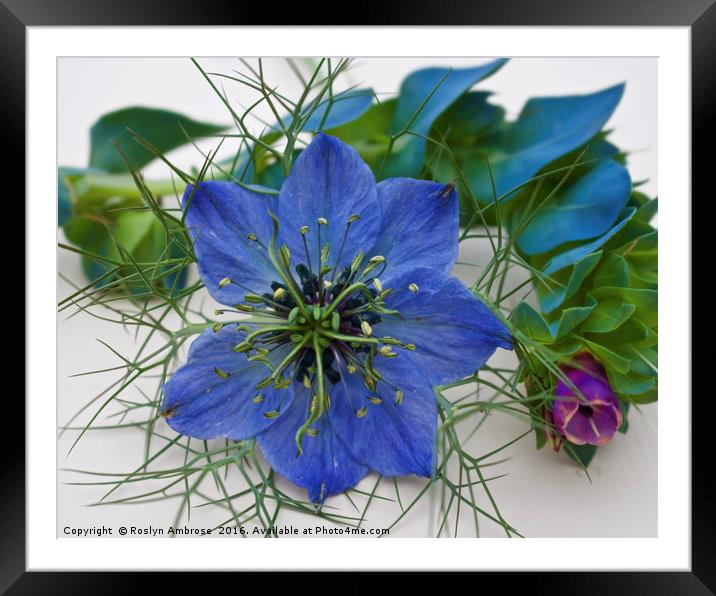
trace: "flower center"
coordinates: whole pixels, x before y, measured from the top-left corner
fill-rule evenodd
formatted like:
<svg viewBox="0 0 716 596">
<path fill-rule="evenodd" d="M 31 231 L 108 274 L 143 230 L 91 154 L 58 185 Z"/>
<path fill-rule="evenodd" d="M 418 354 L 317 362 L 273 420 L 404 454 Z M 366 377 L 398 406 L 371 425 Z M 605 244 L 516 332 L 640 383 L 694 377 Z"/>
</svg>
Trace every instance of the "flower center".
<svg viewBox="0 0 716 596">
<path fill-rule="evenodd" d="M 589 418 L 591 418 L 593 414 L 593 409 L 589 406 L 585 405 L 582 405 L 578 406 L 578 412 L 583 416 Z"/>
<path fill-rule="evenodd" d="M 312 394 L 308 418 L 296 434 L 296 443 L 300 454 L 303 435 L 315 436 L 318 431 L 311 426 L 330 408 L 330 398 L 326 388 L 340 382 L 342 373 L 360 374 L 368 391 L 373 395 L 379 380 L 392 387 L 398 404 L 402 402 L 403 394 L 399 387 L 394 387 L 374 369 L 374 360 L 379 357 L 394 358 L 398 356 L 397 348 L 412 350 L 416 347 L 392 337 L 379 337 L 374 334 L 385 316 L 398 314 L 385 306 L 385 299 L 394 289 L 382 287 L 379 277 L 387 267 L 385 258 L 378 255 L 366 260 L 362 251 L 355 255 L 350 264 L 338 272 L 350 226 L 361 218 L 354 214 L 349 218 L 333 265 L 329 265 L 331 246 L 321 240 L 321 229 L 329 226 L 326 218 L 317 218 L 316 229 L 318 263 L 312 262 L 307 239 L 310 229 L 307 225 L 300 228 L 305 256 L 292 268 L 292 257 L 288 246 L 282 245 L 277 251 L 278 221 L 274 217 L 274 235 L 266 250 L 279 278 L 271 283 L 270 290 L 262 294 L 247 293 L 244 304 L 235 305 L 238 311 L 252 314 L 247 321 L 251 327 L 239 327 L 250 332 L 233 350 L 246 353 L 248 360 L 265 364 L 271 373 L 256 385 L 256 403 L 263 401 L 261 391 L 270 386 L 280 390 L 289 388 L 293 382 L 302 383 Z M 219 284 L 230 284 L 241 285 L 225 277 Z M 264 413 L 266 417 L 278 416 L 278 410 Z M 358 417 L 365 416 L 365 407 L 355 412 Z M 418 292 L 417 285 L 411 284 L 406 290 Z M 380 397 L 370 396 L 375 402 L 380 403 Z M 256 241 L 256 236 L 251 234 L 248 239 Z"/>
</svg>

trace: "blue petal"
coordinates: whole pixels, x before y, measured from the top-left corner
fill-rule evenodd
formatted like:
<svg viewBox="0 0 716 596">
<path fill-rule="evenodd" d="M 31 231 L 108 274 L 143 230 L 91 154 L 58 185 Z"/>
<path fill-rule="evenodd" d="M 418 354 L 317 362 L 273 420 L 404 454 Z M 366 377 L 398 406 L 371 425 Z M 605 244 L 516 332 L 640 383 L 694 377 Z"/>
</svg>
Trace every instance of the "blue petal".
<svg viewBox="0 0 716 596">
<path fill-rule="evenodd" d="M 515 123 L 505 131 L 499 152 L 494 151 L 490 161 L 498 197 L 527 181 L 547 164 L 586 143 L 600 131 L 615 109 L 623 94 L 624 85 L 620 84 L 589 95 L 529 99 Z M 480 154 L 466 159 L 463 167 L 474 194 L 482 204 L 493 202 L 491 180 L 484 157 Z"/>
<path fill-rule="evenodd" d="M 233 183 L 224 181 L 207 181 L 200 184 L 192 196 L 193 188 L 190 184 L 185 191 L 182 204 L 187 209 L 186 224 L 194 241 L 199 273 L 210 294 L 220 303 L 232 305 L 242 301 L 247 293 L 263 293 L 269 289 L 271 282 L 279 278 L 271 264 L 265 249 L 271 238 L 273 228 L 269 213 L 277 210 L 277 197 L 251 191 Z M 218 282 L 227 277 L 245 287 L 231 284 L 219 289 Z M 249 234 L 255 234 L 258 241 L 249 240 Z"/>
<path fill-rule="evenodd" d="M 309 394 L 301 385 L 297 385 L 295 398 L 291 406 L 265 431 L 257 436 L 257 440 L 267 461 L 274 470 L 292 482 L 307 489 L 309 498 L 313 503 L 322 503 L 328 496 L 342 492 L 358 483 L 369 471 L 368 467 L 355 460 L 345 445 L 338 437 L 328 416 L 322 416 L 312 428 L 318 430 L 318 436 L 303 435 L 302 454 L 298 454 L 295 439 L 296 433 L 306 420 Z"/>
<path fill-rule="evenodd" d="M 414 351 L 400 350 L 400 358 L 410 358 L 432 385 L 442 384 L 469 375 L 482 367 L 498 347 L 512 349 L 510 333 L 504 324 L 456 278 L 439 276 L 429 269 L 420 269 L 394 278 L 386 277 L 382 286 L 393 288 L 393 292 L 386 300 L 387 308 L 399 310 L 400 316 L 384 316 L 383 321 L 375 327 L 375 335 L 393 337 L 416 346 Z M 420 288 L 416 294 L 406 288 L 413 282 Z"/>
<path fill-rule="evenodd" d="M 317 220 L 322 217 L 328 221 L 328 226 L 321 226 L 321 245 L 330 244 L 329 265 L 335 265 L 342 245 L 349 218 L 355 214 L 361 218 L 351 225 L 338 264 L 339 269 L 350 263 L 359 250 L 365 250 L 374 244 L 380 226 L 381 216 L 374 175 L 353 148 L 333 137 L 319 133 L 297 159 L 281 190 L 279 200 L 279 218 L 280 222 L 279 241 L 288 245 L 295 264 L 306 261 L 301 226 L 308 226 L 310 230 L 306 236 L 311 261 L 315 269 L 319 258 L 317 234 L 318 230 Z"/>
<path fill-rule="evenodd" d="M 459 231 L 459 205 L 455 190 L 447 185 L 404 178 L 394 178 L 378 183 L 378 194 L 383 214 L 381 228 L 377 242 L 370 254 L 385 256 L 391 277 L 400 271 L 429 266 L 437 275 L 449 274 L 457 257 L 457 243 Z"/>
<path fill-rule="evenodd" d="M 370 392 L 366 387 L 359 373 L 349 374 L 345 368 L 341 372 L 341 379 L 332 389 L 329 416 L 336 431 L 354 457 L 382 475 L 393 476 L 414 474 L 431 478 L 434 466 L 437 419 L 436 399 L 431 386 L 412 361 L 401 354 L 396 358 L 376 358 L 374 365 L 384 379 L 378 382 L 375 392 Z M 403 392 L 402 401 L 396 402 L 396 388 Z"/>
<path fill-rule="evenodd" d="M 545 253 L 565 243 L 593 238 L 606 232 L 615 222 L 626 203 L 631 192 L 631 179 L 625 167 L 613 161 L 607 161 L 601 163 L 569 186 L 562 196 L 556 197 L 539 210 L 517 240 L 518 247 L 527 255 L 533 255 Z"/>
<path fill-rule="evenodd" d="M 167 413 L 167 422 L 178 433 L 201 439 L 225 437 L 237 440 L 252 437 L 272 424 L 277 419 L 264 416 L 266 412 L 288 408 L 293 398 L 293 389 L 276 390 L 270 387 L 257 392 L 255 385 L 271 373 L 265 365 L 247 361 L 245 354 L 231 350 L 246 337 L 244 333 L 237 333 L 236 325 L 229 325 L 216 332 L 210 330 L 205 332 L 195 340 L 191 346 L 186 364 L 177 370 L 163 388 L 164 396 L 161 409 Z M 257 404 L 253 399 L 260 393 L 264 400 Z M 216 369 L 230 375 L 226 379 L 216 373 Z"/>
<path fill-rule="evenodd" d="M 436 119 L 452 104 L 478 82 L 497 71 L 508 60 L 498 59 L 477 67 L 460 69 L 442 68 L 428 68 L 413 72 L 402 82 L 399 97 L 390 128 L 392 134 L 398 134 L 408 125 L 410 131 L 419 135 L 427 135 Z M 384 177 L 401 175 L 418 177 L 422 170 L 426 144 L 425 139 L 414 134 L 405 137 L 401 148 L 390 156 L 382 172 Z"/>
</svg>

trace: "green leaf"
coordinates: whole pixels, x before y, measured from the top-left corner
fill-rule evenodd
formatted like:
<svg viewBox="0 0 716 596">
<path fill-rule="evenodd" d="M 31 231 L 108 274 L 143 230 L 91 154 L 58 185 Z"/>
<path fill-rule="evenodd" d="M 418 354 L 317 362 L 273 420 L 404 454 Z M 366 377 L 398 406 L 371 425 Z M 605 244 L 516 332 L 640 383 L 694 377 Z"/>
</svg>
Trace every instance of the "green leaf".
<svg viewBox="0 0 716 596">
<path fill-rule="evenodd" d="M 626 304 L 633 304 L 636 308 L 635 316 L 648 326 L 656 326 L 658 323 L 658 290 L 612 287 L 601 287 L 593 289 L 591 293 L 600 303 L 604 299 L 614 299 Z"/>
<path fill-rule="evenodd" d="M 566 300 L 575 295 L 593 269 L 597 264 L 602 256 L 602 251 L 598 251 L 580 258 L 571 269 L 564 269 L 551 276 L 550 278 L 564 285 L 555 287 L 553 283 L 548 287 L 543 283 L 537 283 L 537 292 L 543 312 L 548 314 L 563 304 Z"/>
<path fill-rule="evenodd" d="M 596 333 L 607 333 L 617 329 L 636 311 L 636 307 L 631 304 L 625 304 L 618 300 L 604 300 L 599 302 L 597 306 L 584 324 L 580 328 L 581 332 Z"/>
<path fill-rule="evenodd" d="M 525 302 L 521 302 L 514 310 L 511 315 L 510 320 L 514 327 L 527 337 L 541 343 L 553 343 L 553 338 L 549 326 L 540 313 L 538 312 Z"/>
<path fill-rule="evenodd" d="M 607 286 L 618 287 L 629 287 L 629 266 L 626 260 L 618 254 L 611 253 L 603 260 L 595 271 L 592 281 L 592 287 L 603 287 Z"/>
<path fill-rule="evenodd" d="M 559 341 L 568 335 L 572 330 L 589 317 L 597 305 L 597 301 L 590 297 L 588 297 L 589 304 L 583 306 L 566 308 L 561 311 L 559 319 L 550 324 L 550 328 L 554 336 L 555 340 Z"/>
<path fill-rule="evenodd" d="M 357 150 L 361 157 L 371 168 L 375 174 L 381 164 L 389 143 L 390 133 L 390 124 L 397 103 L 395 99 L 391 99 L 372 106 L 360 117 L 345 124 L 325 131 L 329 134 L 342 140 Z"/>
<path fill-rule="evenodd" d="M 658 389 L 655 387 L 641 394 L 635 395 L 631 395 L 627 396 L 627 397 L 631 403 L 642 405 L 656 402 L 658 399 Z"/>
<path fill-rule="evenodd" d="M 585 339 L 584 341 L 598 359 L 599 359 L 608 371 L 610 369 L 623 374 L 629 372 L 630 364 L 629 360 L 598 343 Z"/>
<path fill-rule="evenodd" d="M 587 468 L 597 452 L 597 447 L 593 445 L 575 445 L 571 443 L 565 443 L 564 450 L 572 459 L 585 468 Z"/>
<path fill-rule="evenodd" d="M 656 379 L 652 377 L 645 377 L 631 372 L 628 374 L 622 374 L 607 368 L 607 375 L 611 386 L 614 391 L 621 395 L 638 395 L 643 394 L 651 390 L 656 384 Z"/>
<path fill-rule="evenodd" d="M 116 142 L 124 153 L 132 167 L 138 169 L 150 163 L 155 156 L 133 139 L 128 129 L 133 130 L 154 145 L 160 152 L 164 153 L 188 143 L 192 139 L 214 135 L 226 130 L 226 126 L 199 122 L 178 113 L 165 110 L 143 107 L 129 107 L 102 116 L 92 127 L 90 133 L 91 146 L 90 151 L 90 166 L 112 172 L 126 172 L 126 165 L 112 142 Z"/>
</svg>

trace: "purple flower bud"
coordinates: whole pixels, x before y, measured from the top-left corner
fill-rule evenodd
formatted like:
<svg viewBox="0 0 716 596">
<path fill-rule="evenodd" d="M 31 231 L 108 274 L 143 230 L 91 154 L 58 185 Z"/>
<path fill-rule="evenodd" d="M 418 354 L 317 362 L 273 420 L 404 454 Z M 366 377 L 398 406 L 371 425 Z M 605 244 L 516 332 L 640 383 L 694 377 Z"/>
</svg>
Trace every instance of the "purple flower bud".
<svg viewBox="0 0 716 596">
<path fill-rule="evenodd" d="M 570 442 L 577 445 L 603 445 L 610 441 L 622 423 L 620 404 L 609 383 L 603 366 L 588 352 L 583 352 L 574 357 L 572 366 L 561 365 L 562 371 L 572 384 L 580 392 L 575 392 L 569 385 L 560 379 L 557 381 L 553 406 L 554 425 L 564 436 Z"/>
</svg>

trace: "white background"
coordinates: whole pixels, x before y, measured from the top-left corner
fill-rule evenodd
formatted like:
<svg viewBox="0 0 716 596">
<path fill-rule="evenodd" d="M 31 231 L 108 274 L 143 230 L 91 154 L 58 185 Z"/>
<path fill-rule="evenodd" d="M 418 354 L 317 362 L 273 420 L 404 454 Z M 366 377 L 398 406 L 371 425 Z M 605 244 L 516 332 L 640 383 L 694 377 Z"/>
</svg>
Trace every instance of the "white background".
<svg viewBox="0 0 716 596">
<path fill-rule="evenodd" d="M 29 569 L 235 569 L 390 568 L 413 569 L 688 569 L 690 565 L 690 365 L 690 258 L 689 251 L 690 191 L 689 30 L 685 28 L 349 28 L 293 28 L 133 28 L 32 28 L 28 30 L 28 141 L 27 150 L 28 260 L 28 327 L 27 528 Z M 289 541 L 254 541 L 247 547 L 240 543 L 230 547 L 213 540 L 191 539 L 156 543 L 150 540 L 56 540 L 58 520 L 52 496 L 56 487 L 55 462 L 49 456 L 57 447 L 53 431 L 59 418 L 50 398 L 55 392 L 54 381 L 85 367 L 80 360 L 98 349 L 85 343 L 63 347 L 72 356 L 56 367 L 58 350 L 55 342 L 56 216 L 51 208 L 41 209 L 36 206 L 55 204 L 58 123 L 56 118 L 57 62 L 58 56 L 169 55 L 367 55 L 424 55 L 426 47 L 443 56 L 658 56 L 658 129 L 662 243 L 670 248 L 660 254 L 661 291 L 660 296 L 661 333 L 669 339 L 661 345 L 662 366 L 659 377 L 663 399 L 659 407 L 669 424 L 669 433 L 659 433 L 658 539 L 568 539 L 463 541 L 403 540 L 397 550 L 390 540 L 354 541 L 306 541 L 305 547 L 296 549 Z M 533 473 L 525 465 L 521 482 L 499 498 L 513 498 L 507 518 L 529 535 L 545 515 L 544 510 L 568 487 L 563 482 L 575 473 L 558 465 Z M 610 490 L 603 491 L 608 496 L 580 509 L 582 516 L 565 516 L 558 506 L 549 512 L 569 520 L 563 525 L 578 524 L 595 511 L 608 511 Z M 625 458 L 626 449 L 594 464 L 606 471 Z M 522 457 L 549 457 L 547 453 L 533 454 L 528 446 L 515 451 L 513 463 Z M 107 465 L 121 449 L 95 458 Z M 70 263 L 58 263 L 67 273 L 74 274 Z M 643 504 L 634 502 L 628 511 L 633 514 Z M 589 494 L 584 487 L 574 500 Z M 637 437 L 633 429 L 624 441 Z"/>
<path fill-rule="evenodd" d="M 573 536 L 653 537 L 657 535 L 657 405 L 650 405 L 632 413 L 630 430 L 600 450 L 590 468 L 591 481 L 563 454 L 557 456 L 548 449 L 536 453 L 532 434 L 501 454 L 510 460 L 484 472 L 490 475 L 510 474 L 490 485 L 503 516 L 526 537 Z M 227 111 L 188 58 L 61 58 L 58 63 L 58 155 L 60 165 L 86 166 L 89 152 L 89 126 L 104 113 L 133 104 L 169 108 L 208 122 L 227 122 Z M 629 162 L 633 180 L 648 180 L 645 191 L 656 194 L 656 143 L 657 139 L 656 58 L 525 58 L 511 60 L 501 71 L 477 86 L 496 92 L 493 101 L 506 106 L 509 117 L 515 117 L 528 97 L 592 92 L 623 81 L 627 82 L 624 99 L 605 128 L 614 130 L 610 140 L 631 153 Z M 108 384 L 113 375 L 69 378 L 71 374 L 114 366 L 120 362 L 95 339 L 107 340 L 118 352 L 129 354 L 134 343 L 129 332 L 81 313 L 69 319 L 62 315 L 59 330 L 59 410 L 61 423 Z M 138 506 L 81 507 L 102 495 L 102 489 L 60 485 L 58 526 L 84 527 L 100 523 L 115 527 L 129 522 L 164 525 L 172 521 L 175 502 Z M 68 459 L 63 456 L 75 435 L 66 435 L 61 442 L 61 466 L 99 471 L 133 470 L 141 461 L 142 435 L 134 430 L 87 435 Z M 395 93 L 404 75 L 418 68 L 437 65 L 461 67 L 479 64 L 485 59 L 359 59 L 343 80 L 343 85 L 371 86 L 384 98 Z M 513 439 L 526 429 L 524 421 L 497 414 L 488 419 L 470 445 L 476 454 L 487 452 Z M 296 98 L 301 85 L 283 60 L 265 60 L 264 69 L 270 85 L 277 84 L 279 92 Z M 427 502 L 404 520 L 393 533 L 398 536 L 427 536 L 430 510 Z M 380 503 L 371 506 L 367 527 L 382 527 L 398 516 L 397 506 Z M 482 265 L 490 258 L 489 246 L 469 242 L 462 247 L 460 260 Z M 204 58 L 200 60 L 205 70 L 231 74 L 233 69 L 246 69 L 235 59 Z M 81 283 L 78 256 L 60 251 L 60 272 Z M 225 85 L 228 96 L 238 105 L 247 105 L 255 101 L 255 93 L 230 81 Z M 184 169 L 202 162 L 195 148 L 188 147 L 169 156 Z M 481 536 L 504 536 L 502 528 L 483 519 Z M 211 517 L 201 510 L 192 513 L 194 526 L 211 528 Z M 280 519 L 302 526 L 316 523 L 312 518 L 288 513 Z M 458 536 L 474 535 L 470 515 L 464 515 Z M 148 175 L 167 176 L 166 165 L 159 163 L 147 169 Z M 458 270 L 467 284 L 475 280 L 475 269 L 463 267 Z M 93 479 L 64 473 L 60 482 Z M 370 492 L 376 479 L 369 477 L 359 487 Z M 493 362 L 510 363 L 514 360 L 502 352 Z M 407 480 L 404 493 L 422 484 Z M 341 513 L 352 513 L 346 502 L 340 502 Z M 218 141 L 209 139 L 200 144 L 207 149 Z M 61 283 L 60 297 L 71 290 Z M 224 152 L 230 157 L 233 147 L 228 142 Z M 481 505 L 489 510 L 489 503 L 482 497 Z M 391 489 L 381 492 L 393 498 Z M 261 116 L 272 118 L 266 109 Z M 121 490 L 114 496 L 130 494 Z M 181 463 L 180 453 L 173 464 Z"/>
</svg>

